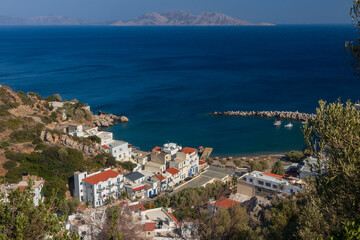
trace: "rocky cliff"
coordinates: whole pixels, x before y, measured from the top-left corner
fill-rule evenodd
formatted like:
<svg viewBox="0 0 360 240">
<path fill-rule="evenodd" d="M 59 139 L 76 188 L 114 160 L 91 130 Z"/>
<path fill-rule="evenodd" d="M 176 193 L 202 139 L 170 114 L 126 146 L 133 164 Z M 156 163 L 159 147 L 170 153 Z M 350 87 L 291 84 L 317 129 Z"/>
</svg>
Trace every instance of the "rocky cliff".
<svg viewBox="0 0 360 240">
<path fill-rule="evenodd" d="M 100 153 L 99 146 L 96 144 L 89 144 L 81 143 L 75 140 L 70 136 L 56 133 L 51 133 L 50 131 L 44 130 L 43 130 L 40 135 L 40 139 L 50 144 L 59 144 L 65 147 L 73 148 L 81 151 L 87 155 L 90 156 L 94 156 Z"/>
</svg>

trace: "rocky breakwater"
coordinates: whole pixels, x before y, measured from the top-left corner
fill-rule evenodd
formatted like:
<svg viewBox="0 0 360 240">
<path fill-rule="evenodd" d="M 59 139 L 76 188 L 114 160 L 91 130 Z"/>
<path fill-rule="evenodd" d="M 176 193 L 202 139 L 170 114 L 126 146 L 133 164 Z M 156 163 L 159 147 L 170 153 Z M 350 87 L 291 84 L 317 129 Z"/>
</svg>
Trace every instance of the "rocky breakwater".
<svg viewBox="0 0 360 240">
<path fill-rule="evenodd" d="M 116 125 L 118 121 L 121 121 L 123 123 L 129 122 L 129 120 L 127 117 L 123 116 L 117 116 L 112 114 L 108 114 L 100 111 L 98 111 L 99 115 L 94 115 L 93 118 L 93 124 L 94 122 L 95 126 L 102 127 L 107 127 L 111 126 Z"/>
<path fill-rule="evenodd" d="M 290 111 L 227 111 L 225 112 L 215 112 L 210 115 L 214 115 L 229 116 L 250 117 L 261 117 L 272 118 L 285 119 L 289 119 L 299 121 L 305 121 L 310 119 L 314 119 L 316 116 L 315 114 L 303 113 L 301 113 L 297 111 L 294 112 Z"/>
<path fill-rule="evenodd" d="M 73 148 L 81 151 L 87 155 L 90 156 L 94 156 L 100 153 L 99 147 L 94 143 L 92 144 L 87 144 L 79 142 L 75 140 L 70 136 L 56 133 L 52 133 L 48 131 L 44 130 L 43 129 L 40 136 L 41 140 L 50 144 L 60 144 L 64 146 L 65 147 Z"/>
</svg>

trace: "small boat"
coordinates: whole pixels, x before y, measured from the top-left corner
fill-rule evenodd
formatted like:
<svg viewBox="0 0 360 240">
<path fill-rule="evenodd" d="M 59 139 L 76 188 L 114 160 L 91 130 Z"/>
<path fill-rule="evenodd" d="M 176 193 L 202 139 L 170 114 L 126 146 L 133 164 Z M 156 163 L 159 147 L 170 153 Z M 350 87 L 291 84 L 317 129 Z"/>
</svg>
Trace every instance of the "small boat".
<svg viewBox="0 0 360 240">
<path fill-rule="evenodd" d="M 293 127 L 293 124 L 291 123 L 286 124 L 284 127 L 289 128 Z"/>
<path fill-rule="evenodd" d="M 281 121 L 276 121 L 272 124 L 275 126 L 281 126 Z"/>
</svg>

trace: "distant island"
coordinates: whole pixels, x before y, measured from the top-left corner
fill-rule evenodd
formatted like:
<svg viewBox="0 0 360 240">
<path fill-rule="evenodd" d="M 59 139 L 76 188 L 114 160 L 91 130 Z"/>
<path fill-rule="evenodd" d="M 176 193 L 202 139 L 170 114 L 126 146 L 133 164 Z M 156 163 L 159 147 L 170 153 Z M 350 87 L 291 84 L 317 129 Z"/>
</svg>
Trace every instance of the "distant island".
<svg viewBox="0 0 360 240">
<path fill-rule="evenodd" d="M 275 25 L 270 23 L 259 23 L 255 24 L 245 20 L 236 19 L 221 13 L 213 12 L 204 12 L 198 15 L 194 15 L 187 13 L 183 11 L 173 11 L 165 14 L 161 14 L 154 12 L 149 12 L 142 16 L 130 21 L 118 21 L 110 25 L 113 26 L 240 26 L 263 25 L 270 26 Z"/>
<path fill-rule="evenodd" d="M 160 14 L 155 12 L 149 12 L 144 15 L 128 21 L 124 21 L 118 20 L 119 21 L 100 22 L 85 20 L 73 17 L 59 16 L 39 16 L 24 18 L 19 18 L 0 16 L 0 26 L 7 26 L 26 25 L 31 26 L 42 25 L 49 26 L 53 25 L 66 26 L 86 25 L 121 26 L 272 26 L 275 24 L 267 23 L 254 23 L 244 20 L 237 19 L 221 13 L 213 12 L 204 12 L 198 15 L 194 15 L 181 11 L 173 11 L 164 14 Z"/>
</svg>

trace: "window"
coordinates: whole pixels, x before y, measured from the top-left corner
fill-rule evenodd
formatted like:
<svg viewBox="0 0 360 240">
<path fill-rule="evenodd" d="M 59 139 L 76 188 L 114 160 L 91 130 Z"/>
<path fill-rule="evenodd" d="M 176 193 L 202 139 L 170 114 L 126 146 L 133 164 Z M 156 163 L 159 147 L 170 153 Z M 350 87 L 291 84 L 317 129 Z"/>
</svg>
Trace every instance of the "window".
<svg viewBox="0 0 360 240">
<path fill-rule="evenodd" d="M 264 184 L 268 187 L 271 187 L 271 184 L 267 182 Z"/>
<path fill-rule="evenodd" d="M 99 189 L 101 189 L 101 184 L 98 185 Z"/>
<path fill-rule="evenodd" d="M 83 182 L 80 182 L 80 185 L 83 185 Z"/>
<path fill-rule="evenodd" d="M 264 182 L 259 180 L 258 181 L 259 186 L 260 185 L 264 185 Z"/>
<path fill-rule="evenodd" d="M 252 184 L 253 180 L 252 177 L 251 179 L 250 177 L 249 182 L 251 182 Z"/>
<path fill-rule="evenodd" d="M 82 192 L 83 192 L 83 190 L 79 191 Z"/>
<path fill-rule="evenodd" d="M 277 185 L 274 184 L 273 187 L 275 189 L 277 189 Z"/>
</svg>

